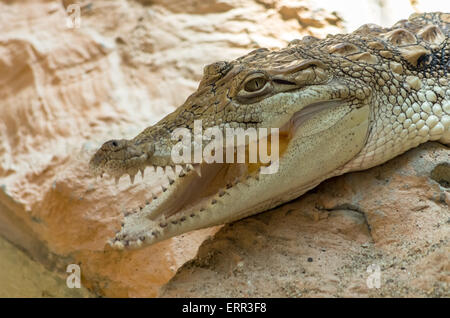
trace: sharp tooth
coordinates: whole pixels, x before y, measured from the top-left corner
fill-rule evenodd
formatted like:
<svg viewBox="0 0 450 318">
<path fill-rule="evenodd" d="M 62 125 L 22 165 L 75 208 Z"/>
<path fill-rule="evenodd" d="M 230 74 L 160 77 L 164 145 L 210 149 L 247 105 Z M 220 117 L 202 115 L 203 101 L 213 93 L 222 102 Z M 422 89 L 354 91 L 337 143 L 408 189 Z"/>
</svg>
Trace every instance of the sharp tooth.
<svg viewBox="0 0 450 318">
<path fill-rule="evenodd" d="M 164 174 L 164 171 L 162 167 L 161 166 L 157 166 L 156 169 L 156 174 L 160 174 L 160 175 Z"/>
<path fill-rule="evenodd" d="M 149 167 L 151 171 L 151 173 L 155 173 L 155 167 L 152 165 L 149 166 Z"/>
<path fill-rule="evenodd" d="M 134 184 L 135 175 L 130 175 L 132 174 L 129 175 L 130 177 L 131 184 Z"/>
<path fill-rule="evenodd" d="M 175 174 L 178 175 L 183 171 L 183 167 L 180 165 L 176 165 L 175 168 Z"/>
<path fill-rule="evenodd" d="M 195 164 L 194 167 L 195 171 L 200 178 L 201 176 L 201 168 L 200 164 Z"/>
<path fill-rule="evenodd" d="M 167 189 L 167 188 L 161 185 L 162 190 L 164 193 Z"/>
<path fill-rule="evenodd" d="M 193 170 L 193 166 L 191 164 L 187 164 L 186 167 L 186 171 L 189 172 Z"/>
<path fill-rule="evenodd" d="M 174 172 L 173 167 L 169 166 L 166 166 L 165 168 L 165 172 L 166 174 L 170 173 L 174 174 Z"/>
<path fill-rule="evenodd" d="M 177 175 L 180 177 L 184 177 L 185 176 L 185 172 L 183 171 L 179 171 L 181 172 Z"/>
<path fill-rule="evenodd" d="M 168 176 L 169 185 L 172 185 L 174 183 L 174 179 L 172 179 L 172 178 Z"/>
<path fill-rule="evenodd" d="M 117 241 L 113 244 L 114 248 L 118 249 L 121 250 L 125 249 L 124 248 L 124 245 L 121 241 Z"/>
<path fill-rule="evenodd" d="M 120 176 L 116 176 L 115 179 L 115 184 L 118 185 L 120 178 Z"/>
<path fill-rule="evenodd" d="M 145 168 L 146 167 L 140 169 L 142 179 L 144 179 Z"/>
<path fill-rule="evenodd" d="M 156 194 L 152 193 L 152 197 L 154 201 L 155 200 L 158 198 Z"/>
</svg>

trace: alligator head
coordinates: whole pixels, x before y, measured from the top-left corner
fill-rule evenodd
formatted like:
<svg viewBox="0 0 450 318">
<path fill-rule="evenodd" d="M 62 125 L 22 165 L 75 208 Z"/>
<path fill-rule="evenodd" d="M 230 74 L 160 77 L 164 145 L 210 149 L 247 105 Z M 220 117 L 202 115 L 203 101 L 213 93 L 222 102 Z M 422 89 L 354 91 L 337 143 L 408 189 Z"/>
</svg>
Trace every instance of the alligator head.
<svg viewBox="0 0 450 318">
<path fill-rule="evenodd" d="M 404 90 L 411 91 L 418 85 L 421 60 L 434 49 L 439 49 L 441 28 L 430 30 L 437 34 L 428 46 L 404 42 L 417 40 L 417 33 L 425 32 L 423 18 L 417 17 L 388 29 L 367 24 L 352 34 L 331 36 L 323 40 L 308 37 L 294 41 L 286 48 L 279 50 L 258 49 L 231 62 L 218 62 L 205 67 L 203 78 L 197 90 L 175 111 L 130 140 L 110 140 L 101 147 L 90 161 L 91 170 L 98 175 L 106 173 L 118 179 L 124 174 L 129 174 L 132 182 L 136 173 L 150 167 L 164 167 L 169 182 L 153 198 L 125 217 L 122 228 L 110 243 L 117 248 L 142 246 L 193 230 L 234 221 L 268 209 L 297 197 L 329 177 L 353 170 L 367 168 L 387 160 L 404 151 L 407 147 L 379 155 L 377 151 L 390 140 L 382 135 L 388 133 L 386 127 L 392 124 L 393 113 L 379 111 L 390 94 Z M 233 128 L 241 134 L 252 130 L 268 132 L 256 135 L 256 144 L 272 149 L 270 155 L 277 160 L 263 162 L 259 151 L 256 161 L 249 161 L 249 152 L 253 149 L 249 137 L 239 144 L 218 143 L 224 150 L 218 157 L 223 159 L 231 147 L 233 155 L 227 160 L 184 162 L 174 161 L 173 148 L 180 144 L 180 131 L 192 136 L 198 135 L 196 124 L 200 119 L 202 127 L 200 133 L 214 127 L 226 137 L 226 129 Z M 208 145 L 212 138 L 193 138 L 183 144 L 189 152 Z M 236 149 L 245 149 L 246 159 L 237 163 Z M 382 92 L 385 85 L 394 85 L 390 92 Z M 262 170 L 276 166 L 272 173 Z M 213 155 L 217 155 L 218 149 L 216 143 Z"/>
</svg>

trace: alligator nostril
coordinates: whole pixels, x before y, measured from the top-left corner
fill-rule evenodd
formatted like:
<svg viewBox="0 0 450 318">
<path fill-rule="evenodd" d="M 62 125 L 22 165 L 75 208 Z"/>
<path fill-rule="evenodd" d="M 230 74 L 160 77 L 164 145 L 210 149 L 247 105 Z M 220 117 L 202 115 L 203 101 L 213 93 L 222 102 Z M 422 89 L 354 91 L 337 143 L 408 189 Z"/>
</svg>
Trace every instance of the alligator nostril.
<svg viewBox="0 0 450 318">
<path fill-rule="evenodd" d="M 110 140 L 106 142 L 105 141 L 104 146 L 110 148 L 114 148 L 118 147 L 119 143 L 117 140 Z"/>
<path fill-rule="evenodd" d="M 113 150 L 115 150 L 114 151 L 119 149 L 119 147 L 121 144 L 120 140 L 109 140 L 102 145 L 102 149 L 106 151 Z"/>
</svg>

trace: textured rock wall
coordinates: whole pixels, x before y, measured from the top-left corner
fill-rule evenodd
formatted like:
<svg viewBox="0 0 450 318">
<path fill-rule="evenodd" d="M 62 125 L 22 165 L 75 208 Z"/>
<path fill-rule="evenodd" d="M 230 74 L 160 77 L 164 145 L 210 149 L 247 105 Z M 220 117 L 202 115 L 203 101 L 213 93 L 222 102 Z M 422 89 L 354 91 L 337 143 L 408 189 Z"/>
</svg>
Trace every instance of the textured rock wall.
<svg viewBox="0 0 450 318">
<path fill-rule="evenodd" d="M 131 297 L 156 296 L 160 286 L 166 283 L 185 262 L 193 258 L 204 239 L 216 232 L 217 228 L 194 232 L 136 251 L 128 252 L 104 251 L 104 243 L 120 227 L 122 211 L 136 205 L 158 187 L 160 176 L 148 174 L 142 181 L 132 186 L 123 178 L 117 187 L 112 180 L 94 180 L 86 170 L 90 154 L 106 139 L 131 137 L 175 108 L 197 87 L 204 65 L 219 60 L 233 59 L 256 47 L 278 47 L 293 39 L 308 35 L 321 36 L 353 28 L 352 16 L 343 1 L 326 5 L 318 1 L 223 0 L 83 1 L 28 1 L 0 1 L 0 202 L 0 234 L 50 270 L 63 274 L 68 263 L 81 264 L 83 284 L 97 295 Z M 418 4 L 403 3 L 402 12 L 373 4 L 386 2 L 371 1 L 364 13 L 369 22 L 389 24 L 408 15 Z M 81 2 L 81 28 L 68 28 L 66 8 L 74 2 Z"/>
</svg>

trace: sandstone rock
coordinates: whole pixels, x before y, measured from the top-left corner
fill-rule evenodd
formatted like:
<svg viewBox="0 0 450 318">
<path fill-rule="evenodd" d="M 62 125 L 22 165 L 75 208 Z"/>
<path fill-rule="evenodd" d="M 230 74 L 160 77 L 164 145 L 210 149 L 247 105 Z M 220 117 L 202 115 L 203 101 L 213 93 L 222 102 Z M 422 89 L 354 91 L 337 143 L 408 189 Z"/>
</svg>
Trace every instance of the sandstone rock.
<svg viewBox="0 0 450 318">
<path fill-rule="evenodd" d="M 116 187 L 110 179 L 94 180 L 87 171 L 87 163 L 92 152 L 105 140 L 113 138 L 129 138 L 174 109 L 197 87 L 204 65 L 219 60 L 233 59 L 257 47 L 282 47 L 290 40 L 307 35 L 321 36 L 341 30 L 339 16 L 321 8 L 319 16 L 308 9 L 302 9 L 302 16 L 285 20 L 279 10 L 282 3 L 267 0 L 155 1 L 66 1 L 31 0 L 24 2 L 0 2 L 0 41 L 0 167 L 0 234 L 50 270 L 64 274 L 68 264 L 80 264 L 84 286 L 100 296 L 121 297 L 152 297 L 157 295 L 159 287 L 166 283 L 185 262 L 194 257 L 200 244 L 218 229 L 213 228 L 187 234 L 137 251 L 123 252 L 104 250 L 104 244 L 120 226 L 123 212 L 137 208 L 162 182 L 160 176 L 146 172 L 145 179 L 132 186 L 124 177 Z M 336 218 L 346 218 L 338 228 L 352 236 L 352 227 L 365 227 L 361 215 L 336 213 Z M 430 276 L 442 263 L 442 254 L 429 254 Z M 76 27 L 74 11 L 65 11 L 80 2 L 80 28 Z M 320 22 L 314 28 L 300 22 L 301 17 L 310 16 Z M 69 296 L 56 288 L 50 295 Z M 427 280 L 417 280 L 417 285 L 429 287 Z M 360 233 L 354 237 L 364 243 L 365 236 Z M 309 2 L 304 0 L 301 7 L 310 8 Z"/>
</svg>

